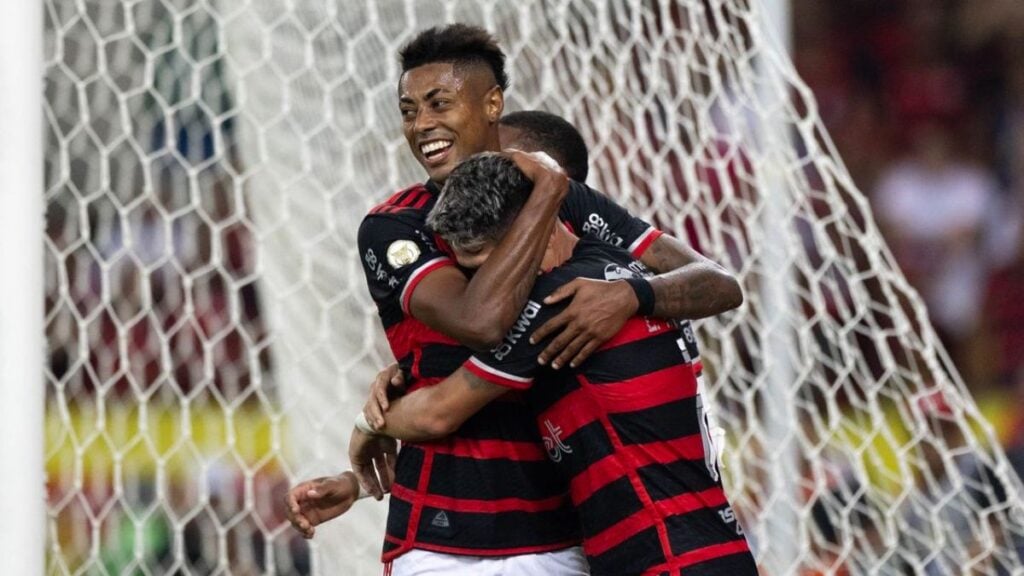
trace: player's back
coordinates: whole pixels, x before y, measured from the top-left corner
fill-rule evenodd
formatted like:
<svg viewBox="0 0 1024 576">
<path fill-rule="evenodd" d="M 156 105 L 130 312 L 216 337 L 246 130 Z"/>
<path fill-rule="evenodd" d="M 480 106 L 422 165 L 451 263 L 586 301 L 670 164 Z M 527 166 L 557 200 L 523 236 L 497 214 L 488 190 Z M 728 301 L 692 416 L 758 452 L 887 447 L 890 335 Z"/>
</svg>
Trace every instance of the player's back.
<svg viewBox="0 0 1024 576">
<path fill-rule="evenodd" d="M 527 394 L 550 457 L 570 480 L 570 493 L 582 520 L 585 549 L 594 574 L 674 574 L 685 568 L 685 574 L 751 574 L 757 571 L 740 526 L 722 488 L 698 392 L 699 359 L 691 326 L 634 316 L 617 335 L 574 371 L 542 371 Z M 643 271 L 624 251 L 582 239 L 570 260 L 539 281 L 531 299 L 536 301 L 568 280 L 579 276 L 610 280 Z"/>
</svg>

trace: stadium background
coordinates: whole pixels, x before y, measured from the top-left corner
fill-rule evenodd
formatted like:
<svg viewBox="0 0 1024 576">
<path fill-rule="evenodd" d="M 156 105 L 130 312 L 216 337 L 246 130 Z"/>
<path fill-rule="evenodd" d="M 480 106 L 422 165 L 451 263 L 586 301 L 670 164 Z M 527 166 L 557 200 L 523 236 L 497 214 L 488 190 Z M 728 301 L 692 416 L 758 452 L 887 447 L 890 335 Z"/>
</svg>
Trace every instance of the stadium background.
<svg viewBox="0 0 1024 576">
<path fill-rule="evenodd" d="M 174 525 L 183 525 L 186 565 L 200 574 L 215 570 L 210 558 L 226 558 L 235 574 L 263 573 L 271 556 L 282 573 L 309 573 L 309 550 L 299 538 L 264 536 L 287 533 L 278 503 L 291 475 L 309 476 L 313 469 L 295 470 L 280 457 L 282 406 L 281 391 L 258 386 L 273 370 L 274 358 L 263 337 L 267 330 L 251 247 L 256 241 L 247 220 L 238 218 L 240 197 L 223 167 L 203 167 L 219 147 L 232 148 L 231 135 L 246 127 L 214 120 L 233 106 L 226 91 L 218 94 L 217 34 L 203 27 L 198 10 L 172 26 L 159 26 L 157 10 L 141 47 L 154 70 L 156 93 L 136 93 L 138 110 L 170 105 L 174 122 L 158 120 L 136 132 L 135 143 L 153 150 L 169 148 L 153 168 L 157 189 L 200 187 L 215 192 L 196 199 L 158 193 L 155 203 L 136 203 L 131 192 L 89 196 L 103 177 L 92 166 L 70 164 L 68 178 L 58 177 L 55 148 L 95 147 L 117 150 L 115 116 L 93 115 L 102 124 L 86 137 L 56 114 L 48 117 L 47 266 L 47 329 L 50 340 L 74 344 L 51 347 L 47 369 L 47 472 L 52 540 L 62 551 L 50 564 L 70 573 L 88 566 L 97 547 L 101 567 L 114 574 L 137 563 L 141 534 L 146 566 L 171 565 Z M 1024 11 L 1013 0 L 880 2 L 846 1 L 825 3 L 800 0 L 793 2 L 794 62 L 818 100 L 820 113 L 858 187 L 867 194 L 899 264 L 930 305 L 957 312 L 932 316 L 973 395 L 996 428 L 1013 462 L 1024 465 L 1024 423 L 1013 408 L 1024 396 L 1024 234 Z M 75 109 L 83 101 L 104 103 L 101 83 L 91 82 L 90 61 L 75 56 L 98 48 L 81 46 L 82 38 L 103 37 L 103 30 L 74 35 L 74 28 L 95 26 L 57 1 L 47 3 L 47 27 L 66 43 L 48 47 L 47 79 L 47 100 Z M 899 218 L 909 212 L 922 221 L 938 214 L 975 215 L 919 233 Z M 173 340 L 173 389 L 164 388 L 166 374 L 154 336 Z M 118 88 L 132 94 L 131 55 L 110 64 Z M 139 285 L 137 269 L 157 262 L 170 245 L 178 264 L 152 267 L 150 284 Z M 164 330 L 129 321 L 144 305 L 155 307 Z M 197 89 L 219 110 L 181 104 Z M 127 492 L 111 498 L 116 474 L 136 479 Z M 178 214 L 169 235 L 157 232 L 159 217 Z M 201 79 L 183 74 L 193 61 L 208 62 Z M 340 470 L 344 467 L 342 446 L 315 446 L 318 456 L 337 451 Z M 399 170 L 396 185 L 421 178 L 419 173 Z M 388 355 L 377 347 L 365 353 L 382 366 Z M 220 542 L 205 538 L 217 525 L 228 533 Z M 142 532 L 128 518 L 147 509 Z M 75 336 L 78 317 L 90 318 L 88 331 Z M 207 462 L 201 483 L 192 476 L 199 460 Z M 913 186 L 929 187 L 925 205 L 911 204 L 926 195 Z M 363 292 L 362 279 L 356 275 L 352 290 Z M 181 44 L 181 29 L 194 35 Z M 368 298 L 352 294 L 363 307 Z M 383 138 L 372 147 L 392 145 Z M 190 409 L 182 416 L 182 397 Z"/>
</svg>

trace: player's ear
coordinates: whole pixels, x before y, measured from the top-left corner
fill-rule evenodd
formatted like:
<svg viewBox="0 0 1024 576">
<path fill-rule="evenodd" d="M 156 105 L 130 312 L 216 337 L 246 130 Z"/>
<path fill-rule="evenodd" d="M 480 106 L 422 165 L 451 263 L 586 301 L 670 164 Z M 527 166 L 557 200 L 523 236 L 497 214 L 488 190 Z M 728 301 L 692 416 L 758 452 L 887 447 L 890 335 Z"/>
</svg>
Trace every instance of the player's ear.
<svg viewBox="0 0 1024 576">
<path fill-rule="evenodd" d="M 485 95 L 485 111 L 490 122 L 495 124 L 500 119 L 503 112 L 504 104 L 503 90 L 499 86 L 495 85 Z"/>
</svg>

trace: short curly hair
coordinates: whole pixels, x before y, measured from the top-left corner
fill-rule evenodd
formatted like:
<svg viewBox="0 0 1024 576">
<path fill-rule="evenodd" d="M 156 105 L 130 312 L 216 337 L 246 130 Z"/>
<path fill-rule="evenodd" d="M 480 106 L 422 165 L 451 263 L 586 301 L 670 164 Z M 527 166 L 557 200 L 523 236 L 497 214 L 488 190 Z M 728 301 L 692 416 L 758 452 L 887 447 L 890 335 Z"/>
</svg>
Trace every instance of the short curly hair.
<svg viewBox="0 0 1024 576">
<path fill-rule="evenodd" d="M 580 182 L 585 182 L 588 175 L 588 164 L 589 156 L 587 146 L 578 130 L 565 119 L 555 114 L 539 110 L 512 112 L 503 116 L 500 121 L 502 125 L 520 130 L 523 140 L 534 149 L 548 153 L 561 165 L 571 179 Z"/>
<path fill-rule="evenodd" d="M 505 69 L 505 55 L 492 35 L 483 28 L 460 23 L 456 23 L 443 27 L 432 27 L 420 33 L 408 43 L 400 49 L 399 58 L 403 74 L 412 69 L 435 62 L 448 62 L 456 64 L 485 64 L 492 72 L 497 84 L 503 91 L 509 87 L 509 79 Z"/>
<path fill-rule="evenodd" d="M 427 225 L 453 247 L 464 247 L 491 240 L 497 240 L 503 236 L 531 193 L 533 184 L 510 158 L 494 152 L 484 152 L 472 156 L 457 166 L 448 177 L 437 203 L 428 216 Z"/>
</svg>

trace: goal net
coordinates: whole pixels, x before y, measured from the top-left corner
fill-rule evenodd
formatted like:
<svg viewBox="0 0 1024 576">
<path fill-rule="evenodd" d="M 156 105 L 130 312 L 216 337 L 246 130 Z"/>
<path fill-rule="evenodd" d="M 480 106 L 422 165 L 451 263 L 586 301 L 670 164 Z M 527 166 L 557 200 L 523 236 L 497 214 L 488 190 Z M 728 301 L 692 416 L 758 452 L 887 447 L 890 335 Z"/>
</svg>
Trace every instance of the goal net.
<svg viewBox="0 0 1024 576">
<path fill-rule="evenodd" d="M 406 150 L 396 106 L 397 49 L 425 27 L 463 20 L 494 31 L 509 56 L 512 80 L 507 109 L 545 109 L 571 119 L 591 146 L 592 185 L 734 271 L 744 286 L 747 301 L 739 310 L 699 323 L 710 394 L 726 438 L 725 477 L 729 493 L 766 574 L 856 573 L 1003 574 L 1024 570 L 1018 550 L 1024 542 L 1020 484 L 930 326 L 925 308 L 893 262 L 870 213 L 820 123 L 814 99 L 767 28 L 764 8 L 754 0 L 404 0 L 45 0 L 46 389 L 47 567 L 51 574 L 377 574 L 386 505 L 364 500 L 307 544 L 288 527 L 279 501 L 297 480 L 347 469 L 347 437 L 374 373 L 391 361 L 359 264 L 354 234 L 365 211 L 390 192 L 426 177 Z"/>
</svg>

